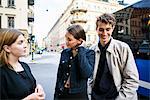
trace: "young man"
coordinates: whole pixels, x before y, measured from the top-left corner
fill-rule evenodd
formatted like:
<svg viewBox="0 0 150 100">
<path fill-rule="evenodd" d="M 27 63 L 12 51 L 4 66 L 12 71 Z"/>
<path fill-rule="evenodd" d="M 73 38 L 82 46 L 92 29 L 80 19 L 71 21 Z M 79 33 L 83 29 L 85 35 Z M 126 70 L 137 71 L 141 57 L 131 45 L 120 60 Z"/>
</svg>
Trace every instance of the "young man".
<svg viewBox="0 0 150 100">
<path fill-rule="evenodd" d="M 139 83 L 139 77 L 137 69 L 132 52 L 127 44 L 123 42 L 116 40 L 111 37 L 113 31 L 115 27 L 116 21 L 114 17 L 110 14 L 103 14 L 97 18 L 96 24 L 96 28 L 99 38 L 99 43 L 91 48 L 94 50 L 95 50 L 96 55 L 94 56 L 96 57 L 95 62 L 95 66 L 93 74 L 93 79 L 92 90 L 91 99 L 94 100 L 137 100 L 137 95 L 136 90 L 138 89 Z"/>
</svg>

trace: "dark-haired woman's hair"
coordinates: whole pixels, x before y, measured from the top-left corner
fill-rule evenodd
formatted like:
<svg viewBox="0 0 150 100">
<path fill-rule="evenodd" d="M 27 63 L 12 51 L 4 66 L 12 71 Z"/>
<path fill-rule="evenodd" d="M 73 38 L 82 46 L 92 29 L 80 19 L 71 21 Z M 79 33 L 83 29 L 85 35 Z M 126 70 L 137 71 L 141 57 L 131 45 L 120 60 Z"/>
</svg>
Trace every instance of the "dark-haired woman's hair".
<svg viewBox="0 0 150 100">
<path fill-rule="evenodd" d="M 82 26 L 78 25 L 71 25 L 73 26 L 69 26 L 67 29 L 68 32 L 73 35 L 75 39 L 79 40 L 81 38 L 86 41 L 86 37 L 84 29 L 83 30 Z"/>
</svg>

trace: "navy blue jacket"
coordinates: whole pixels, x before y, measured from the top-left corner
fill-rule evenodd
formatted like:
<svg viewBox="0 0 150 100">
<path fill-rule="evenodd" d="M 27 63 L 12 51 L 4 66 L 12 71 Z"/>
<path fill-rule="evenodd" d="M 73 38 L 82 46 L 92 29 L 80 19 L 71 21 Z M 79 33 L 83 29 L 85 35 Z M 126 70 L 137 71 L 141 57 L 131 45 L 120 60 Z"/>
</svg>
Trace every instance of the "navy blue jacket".
<svg viewBox="0 0 150 100">
<path fill-rule="evenodd" d="M 87 91 L 87 82 L 88 78 L 92 75 L 94 67 L 95 59 L 95 52 L 93 50 L 87 49 L 83 47 L 78 47 L 78 53 L 74 58 L 71 50 L 72 49 L 65 49 L 62 51 L 59 66 L 57 76 L 57 78 L 55 90 L 55 95 L 59 95 L 60 92 L 63 91 L 66 80 L 67 81 L 69 75 L 70 77 L 70 86 L 69 93 L 73 94 L 76 93 L 86 93 Z"/>
</svg>

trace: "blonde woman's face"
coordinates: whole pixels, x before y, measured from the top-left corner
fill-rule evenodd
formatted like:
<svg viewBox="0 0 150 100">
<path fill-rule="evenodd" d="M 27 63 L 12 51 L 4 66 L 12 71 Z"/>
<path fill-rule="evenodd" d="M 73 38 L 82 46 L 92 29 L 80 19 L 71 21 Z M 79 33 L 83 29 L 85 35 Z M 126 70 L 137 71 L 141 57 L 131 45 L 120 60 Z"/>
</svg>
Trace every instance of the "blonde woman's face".
<svg viewBox="0 0 150 100">
<path fill-rule="evenodd" d="M 9 48 L 9 54 L 14 56 L 19 57 L 25 56 L 27 52 L 26 53 L 27 47 L 26 49 L 27 45 L 25 41 L 25 39 L 23 35 L 19 35 L 21 36 L 18 36 L 17 40 L 11 45 L 7 48 Z"/>
</svg>

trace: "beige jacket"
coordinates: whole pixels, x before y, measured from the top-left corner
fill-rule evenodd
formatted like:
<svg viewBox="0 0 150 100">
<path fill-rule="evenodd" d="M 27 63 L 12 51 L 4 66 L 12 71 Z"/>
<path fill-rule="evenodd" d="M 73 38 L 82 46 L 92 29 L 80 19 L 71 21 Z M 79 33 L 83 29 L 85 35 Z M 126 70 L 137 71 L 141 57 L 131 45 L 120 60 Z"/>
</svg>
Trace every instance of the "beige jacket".
<svg viewBox="0 0 150 100">
<path fill-rule="evenodd" d="M 107 61 L 109 69 L 113 77 L 114 81 L 114 82 L 119 93 L 119 96 L 115 99 L 118 100 L 137 100 L 137 95 L 136 90 L 138 89 L 139 83 L 139 77 L 137 69 L 133 55 L 131 50 L 127 44 L 123 42 L 116 40 L 112 38 L 110 44 L 107 49 L 106 54 Z M 93 74 L 93 86 L 95 80 L 98 67 L 100 56 L 100 51 L 97 44 L 90 49 L 96 50 L 95 51 L 96 53 L 95 58 L 96 56 L 95 66 Z"/>
</svg>

